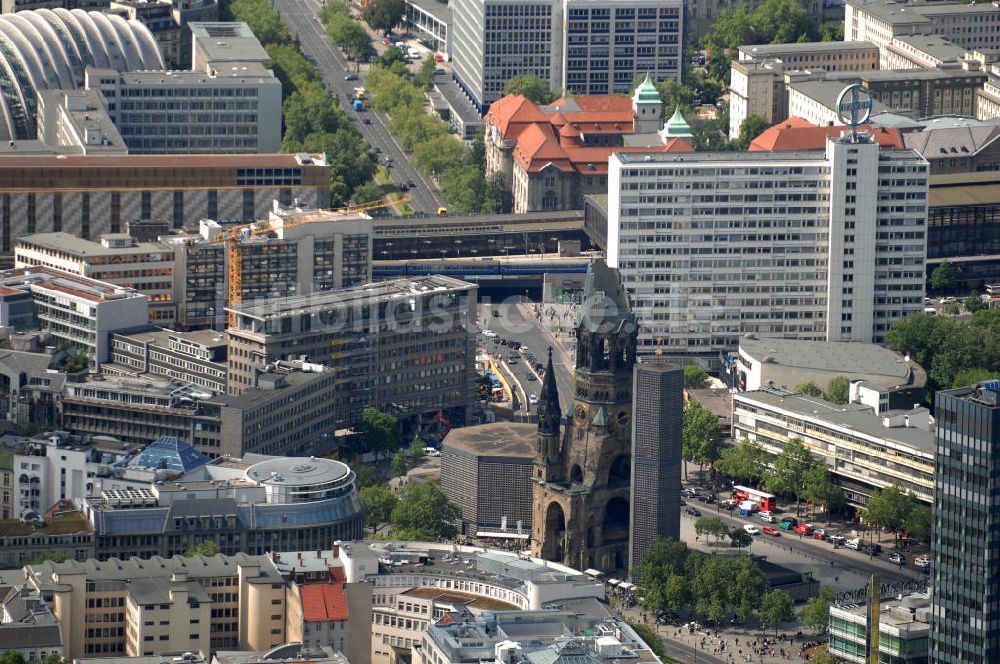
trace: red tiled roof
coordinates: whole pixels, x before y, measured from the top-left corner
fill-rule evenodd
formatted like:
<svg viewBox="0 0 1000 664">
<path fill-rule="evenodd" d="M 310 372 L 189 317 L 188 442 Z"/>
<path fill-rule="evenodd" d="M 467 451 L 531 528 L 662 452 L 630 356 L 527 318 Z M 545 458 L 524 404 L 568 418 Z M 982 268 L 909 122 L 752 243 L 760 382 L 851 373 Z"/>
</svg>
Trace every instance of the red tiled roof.
<svg viewBox="0 0 1000 664">
<path fill-rule="evenodd" d="M 612 95 L 586 95 L 572 98 L 572 102 L 581 110 L 567 110 L 568 100 L 562 99 L 552 103 L 548 113 L 523 96 L 509 95 L 492 104 L 486 116 L 487 122 L 496 127 L 505 140 L 516 140 L 513 156 L 522 169 L 529 173 L 539 172 L 550 165 L 564 172 L 579 172 L 585 174 L 607 174 L 609 156 L 615 152 L 693 152 L 691 144 L 681 138 L 673 138 L 665 144 L 652 147 L 628 148 L 607 146 L 599 147 L 587 147 L 578 144 L 580 135 L 593 134 L 625 135 L 635 132 L 631 98 Z"/>
<path fill-rule="evenodd" d="M 793 117 L 769 128 L 756 137 L 749 146 L 749 151 L 767 151 L 772 152 L 802 150 L 815 150 L 824 148 L 827 137 L 837 136 L 844 131 L 849 131 L 851 127 L 830 125 L 820 126 L 814 125 L 801 118 Z M 859 130 L 870 130 L 877 142 L 883 147 L 902 148 L 903 142 L 899 129 L 862 125 Z"/>
<path fill-rule="evenodd" d="M 488 122 L 498 127 L 502 135 L 506 138 L 514 138 L 508 134 L 512 124 L 524 124 L 548 121 L 548 116 L 540 110 L 536 104 L 522 95 L 508 95 L 491 104 L 486 116 Z"/>
<path fill-rule="evenodd" d="M 680 137 L 673 137 L 665 142 L 663 151 L 670 153 L 688 153 L 695 152 L 695 148 L 685 139 Z"/>
<path fill-rule="evenodd" d="M 615 95 L 583 95 L 571 98 L 584 113 L 597 113 L 618 114 L 631 121 L 632 115 L 632 98 Z M 567 99 L 559 99 L 552 103 L 552 106 L 562 106 L 567 103 Z"/>
<path fill-rule="evenodd" d="M 532 172 L 539 170 L 548 163 L 552 163 L 562 170 L 571 170 L 564 150 L 559 144 L 550 124 L 546 123 L 533 123 L 526 127 L 520 134 L 516 145 L 513 151 L 513 155 L 525 171 Z"/>
<path fill-rule="evenodd" d="M 311 622 L 347 621 L 348 614 L 342 582 L 337 581 L 330 583 L 307 583 L 300 588 L 304 621 Z"/>
<path fill-rule="evenodd" d="M 548 113 L 522 95 L 507 95 L 491 105 L 486 115 L 487 122 L 497 127 L 505 139 L 516 139 L 528 124 L 543 123 L 558 126 L 571 125 L 582 133 L 615 134 L 630 134 L 634 132 L 631 98 L 612 95 L 587 95 L 571 99 L 581 110 L 575 111 L 566 109 L 567 99 L 556 100 L 551 106 L 557 109 Z"/>
</svg>

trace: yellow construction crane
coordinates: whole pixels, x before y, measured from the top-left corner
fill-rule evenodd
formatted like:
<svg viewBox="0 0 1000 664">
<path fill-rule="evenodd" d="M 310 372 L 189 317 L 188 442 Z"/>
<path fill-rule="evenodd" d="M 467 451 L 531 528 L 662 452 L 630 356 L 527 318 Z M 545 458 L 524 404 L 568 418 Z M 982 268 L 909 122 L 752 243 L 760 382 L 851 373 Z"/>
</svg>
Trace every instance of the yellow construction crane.
<svg viewBox="0 0 1000 664">
<path fill-rule="evenodd" d="M 242 301 L 242 247 L 240 241 L 249 237 L 274 231 L 266 221 L 260 221 L 225 228 L 212 242 L 225 242 L 228 258 L 228 296 L 227 303 L 230 308 L 237 305 Z M 361 213 L 371 210 L 396 205 L 410 200 L 410 194 L 404 194 L 392 200 L 381 200 L 354 206 L 322 209 L 315 211 L 346 215 Z M 310 218 L 283 224 L 284 229 L 321 221 L 329 221 L 329 217 L 323 218 Z M 235 326 L 235 314 L 231 310 L 228 314 L 228 323 L 230 327 Z"/>
</svg>

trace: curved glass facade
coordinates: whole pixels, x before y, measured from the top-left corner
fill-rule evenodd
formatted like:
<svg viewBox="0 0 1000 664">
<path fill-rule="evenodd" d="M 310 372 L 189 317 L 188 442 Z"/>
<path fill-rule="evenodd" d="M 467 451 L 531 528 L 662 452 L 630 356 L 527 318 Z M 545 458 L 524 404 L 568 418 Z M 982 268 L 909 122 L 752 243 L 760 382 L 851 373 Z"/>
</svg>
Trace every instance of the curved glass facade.
<svg viewBox="0 0 1000 664">
<path fill-rule="evenodd" d="M 36 98 L 38 90 L 79 87 L 83 82 L 84 65 L 92 64 L 122 71 L 139 70 L 162 70 L 165 66 L 158 50 L 149 46 L 156 43 L 147 27 L 138 21 L 130 21 L 96 12 L 39 9 L 0 16 L 0 77 L 4 93 L 0 97 L 0 140 L 35 139 Z"/>
</svg>

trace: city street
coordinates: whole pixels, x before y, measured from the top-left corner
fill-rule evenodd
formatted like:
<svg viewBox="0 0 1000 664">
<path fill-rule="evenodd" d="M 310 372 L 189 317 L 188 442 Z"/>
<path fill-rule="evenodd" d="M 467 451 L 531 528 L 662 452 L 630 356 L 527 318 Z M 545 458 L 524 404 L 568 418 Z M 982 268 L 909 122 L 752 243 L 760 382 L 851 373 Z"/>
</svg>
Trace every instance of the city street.
<svg viewBox="0 0 1000 664">
<path fill-rule="evenodd" d="M 888 542 L 883 542 L 884 552 L 879 556 L 870 557 L 866 554 L 841 547 L 835 550 L 829 542 L 800 536 L 790 531 L 782 531 L 782 536 L 775 537 L 762 534 L 755 537 L 752 553 L 764 555 L 778 563 L 795 562 L 793 566 L 796 570 L 805 560 L 809 565 L 799 571 L 812 571 L 817 578 L 839 590 L 852 590 L 862 585 L 855 582 L 846 585 L 845 580 L 861 574 L 864 579 L 875 573 L 883 580 L 890 582 L 908 582 L 926 580 L 928 576 L 920 570 L 911 566 L 900 566 L 890 562 L 886 558 L 889 548 Z M 708 505 L 686 497 L 687 506 L 697 508 L 704 516 L 717 517 L 730 526 L 741 527 L 749 522 L 759 528 L 767 525 L 758 518 L 741 516 L 718 508 L 716 504 Z M 693 524 L 695 517 L 685 514 L 682 506 L 682 532 L 685 520 Z M 691 537 L 681 536 L 690 546 L 694 541 L 692 524 Z M 818 526 L 826 526 L 824 521 L 813 521 Z M 782 515 L 794 514 L 786 510 Z M 799 519 L 803 522 L 809 522 L 804 518 Z"/>
<path fill-rule="evenodd" d="M 546 365 L 548 348 L 553 346 L 553 366 L 563 414 L 569 413 L 573 402 L 573 377 L 574 359 L 559 346 L 554 343 L 552 338 L 535 318 L 526 313 L 523 307 L 510 302 L 480 305 L 480 326 L 497 332 L 498 338 L 518 341 L 534 354 L 538 363 Z M 521 351 L 517 362 L 508 363 L 512 373 L 527 395 L 540 395 L 542 382 Z M 514 352 L 510 348 L 484 339 L 482 343 L 488 352 L 501 352 L 504 359 Z M 493 317 L 493 310 L 499 311 L 500 317 Z"/>
<path fill-rule="evenodd" d="M 345 113 L 356 122 L 357 127 L 372 148 L 381 150 L 381 155 L 391 156 L 393 163 L 390 172 L 393 182 L 399 183 L 413 181 L 418 185 L 410 190 L 411 199 L 409 203 L 415 212 L 434 215 L 441 204 L 429 181 L 411 165 L 400 147 L 388 132 L 386 119 L 380 114 L 367 109 L 359 114 L 351 108 L 354 87 L 364 85 L 363 80 L 351 81 L 344 80 L 349 64 L 344 54 L 331 44 L 316 16 L 321 6 L 319 0 L 285 0 L 274 5 L 293 35 L 299 39 L 304 53 L 319 69 L 327 88 L 335 93 Z M 359 75 L 362 80 L 368 65 L 362 65 Z M 361 116 L 369 118 L 372 122 L 366 125 L 361 122 Z"/>
</svg>

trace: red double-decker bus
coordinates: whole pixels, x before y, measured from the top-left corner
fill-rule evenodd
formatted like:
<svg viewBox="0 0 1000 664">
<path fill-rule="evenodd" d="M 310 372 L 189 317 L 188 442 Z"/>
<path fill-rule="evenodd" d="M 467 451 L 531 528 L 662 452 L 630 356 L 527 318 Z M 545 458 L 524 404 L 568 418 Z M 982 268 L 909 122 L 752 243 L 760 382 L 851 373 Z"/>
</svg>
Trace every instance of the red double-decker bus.
<svg viewBox="0 0 1000 664">
<path fill-rule="evenodd" d="M 776 509 L 776 498 L 774 495 L 748 487 L 739 485 L 733 486 L 733 495 L 735 500 L 742 501 L 751 501 L 757 504 L 762 511 L 772 511 Z"/>
</svg>

